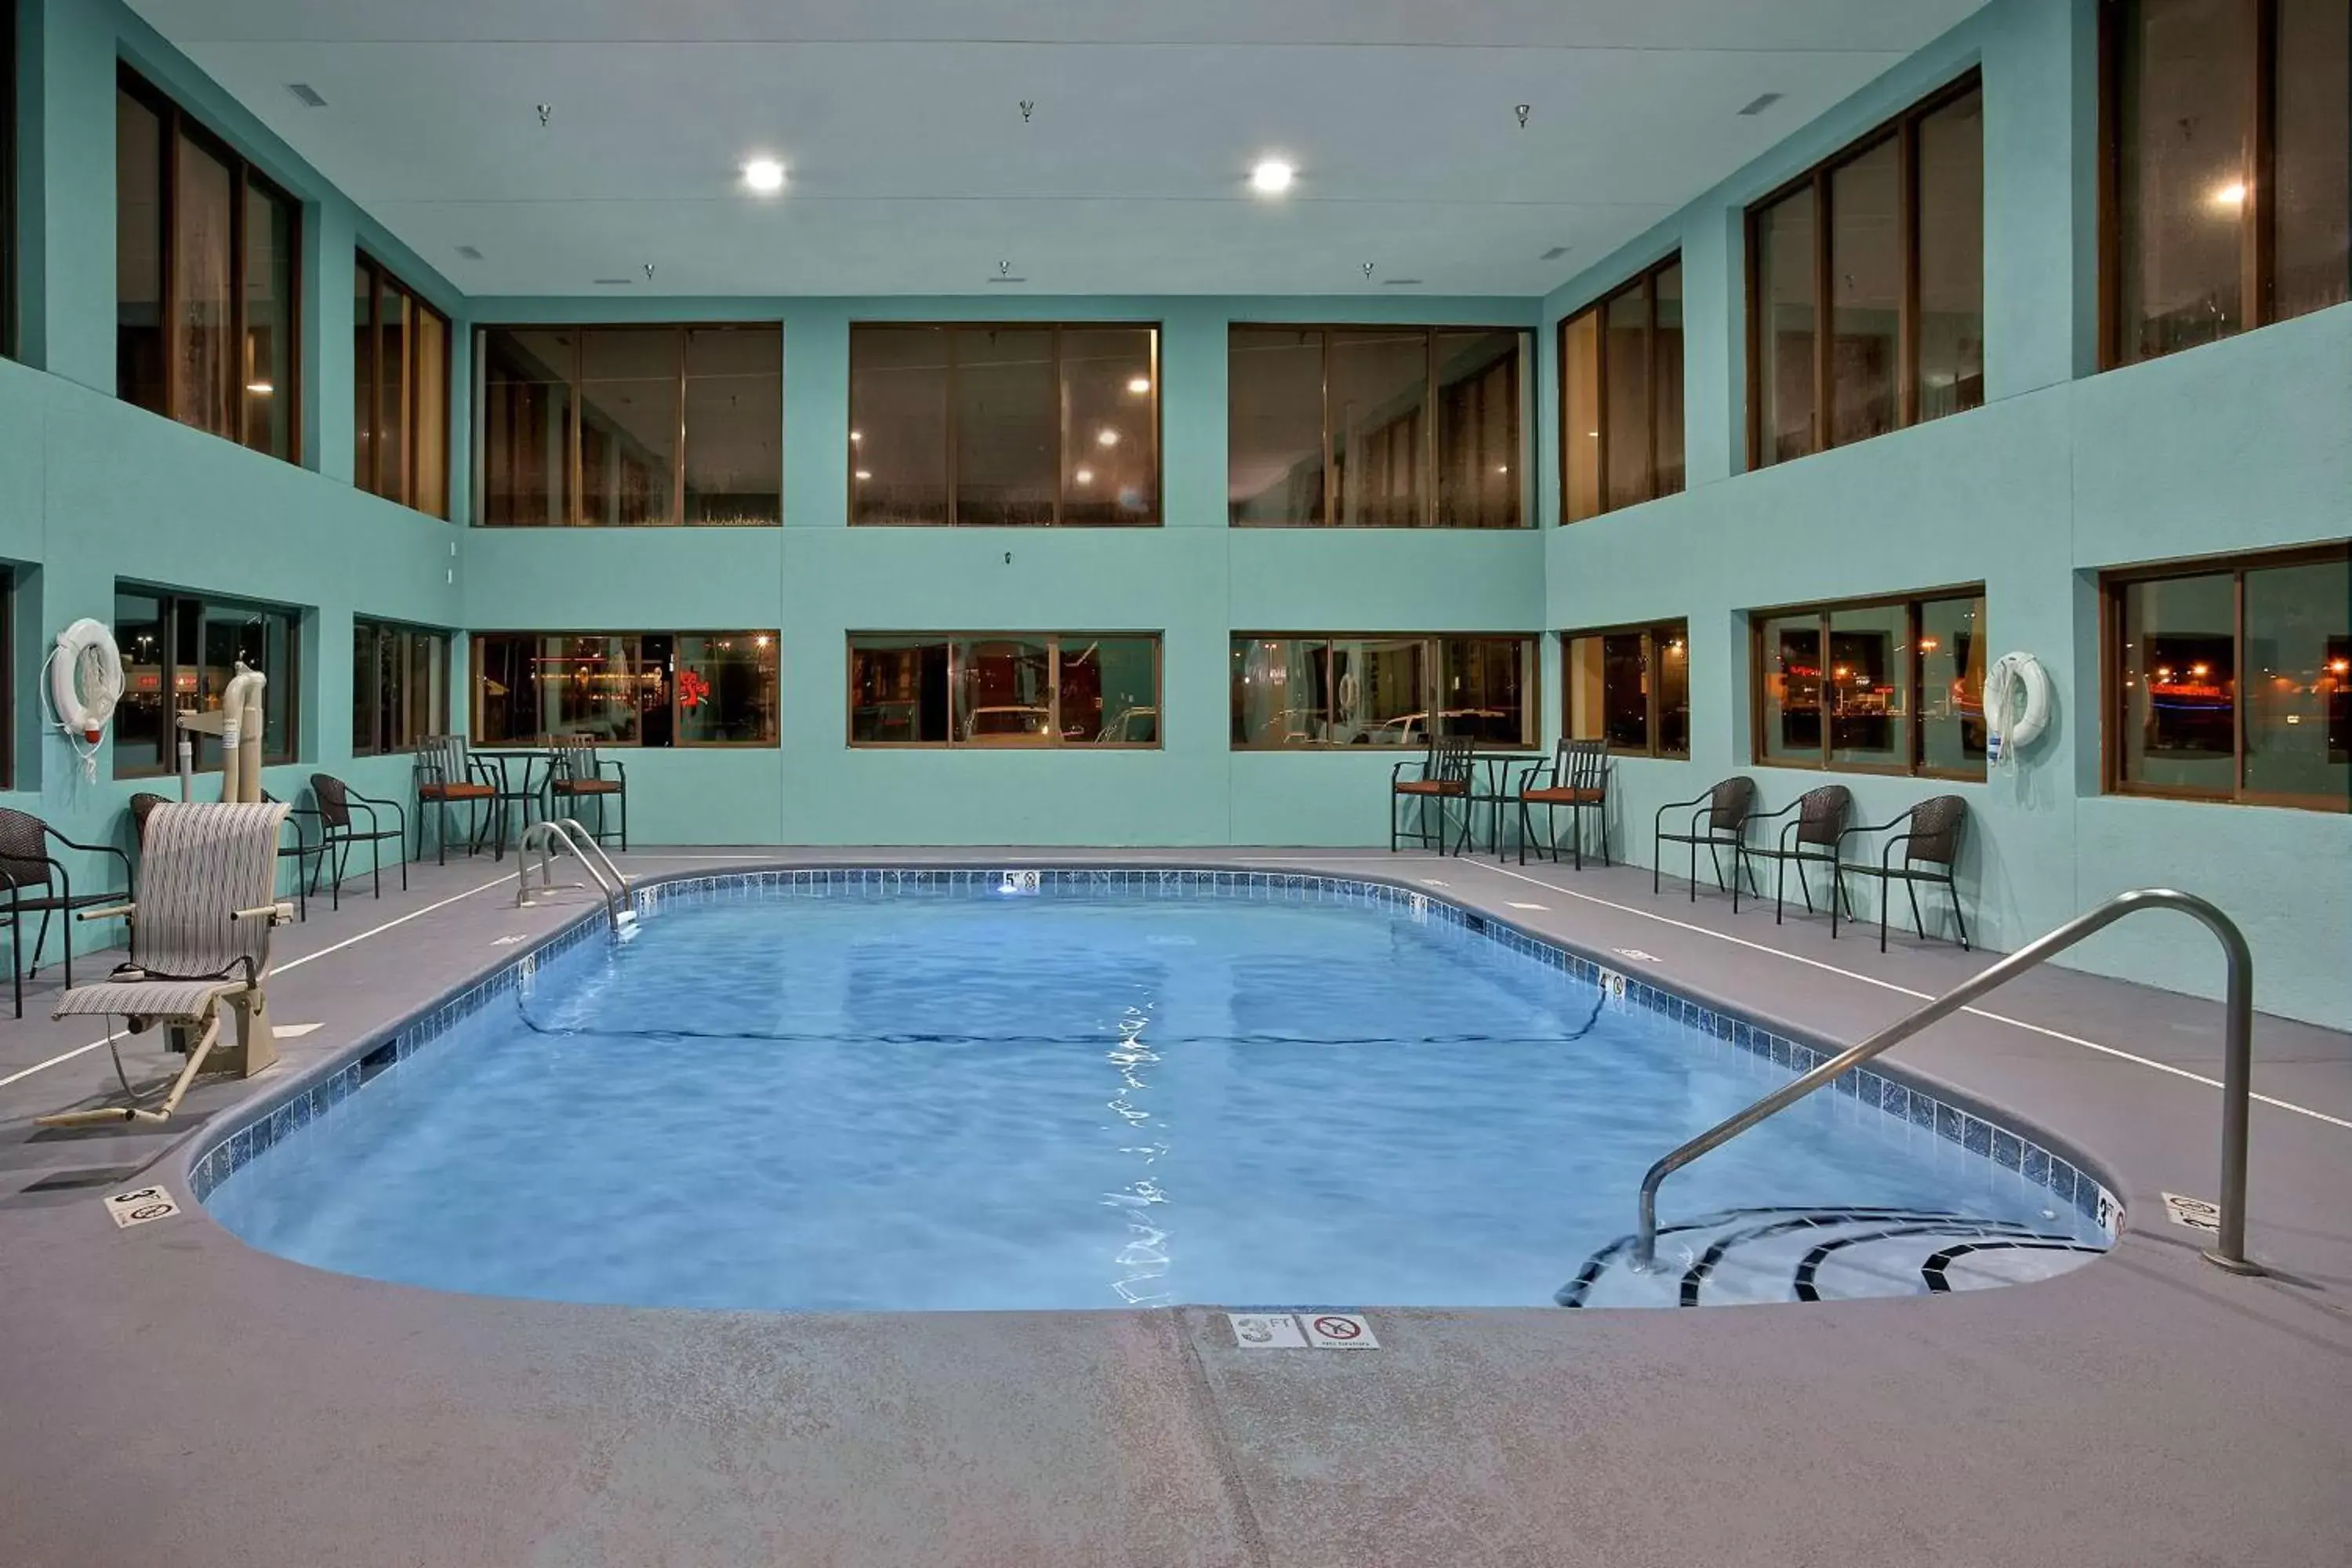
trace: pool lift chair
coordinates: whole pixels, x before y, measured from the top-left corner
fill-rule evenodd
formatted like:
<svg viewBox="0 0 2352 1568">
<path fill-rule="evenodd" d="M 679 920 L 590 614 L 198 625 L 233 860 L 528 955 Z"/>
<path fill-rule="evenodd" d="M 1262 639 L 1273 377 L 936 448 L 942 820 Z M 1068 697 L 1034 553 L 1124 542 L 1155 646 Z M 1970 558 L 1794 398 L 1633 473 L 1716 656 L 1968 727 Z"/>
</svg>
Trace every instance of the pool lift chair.
<svg viewBox="0 0 2352 1568">
<path fill-rule="evenodd" d="M 58 1000 L 52 1016 L 123 1016 L 134 1035 L 160 1024 L 184 1064 L 159 1104 L 138 1103 L 110 1034 L 118 1078 L 133 1104 L 69 1110 L 36 1119 L 44 1126 L 168 1121 L 194 1080 L 209 1064 L 250 1079 L 277 1060 L 265 994 L 273 930 L 294 920 L 294 905 L 276 897 L 280 835 L 289 806 L 259 800 L 263 676 L 239 666 L 216 713 L 184 716 L 182 728 L 222 734 L 223 802 L 205 804 L 164 802 L 146 816 L 140 875 L 132 901 L 79 912 L 78 919 L 123 918 L 131 924 L 131 960 L 100 983 L 69 989 Z M 236 1044 L 220 1050 L 224 1006 L 236 1017 Z M 182 750 L 184 792 L 193 789 L 185 739 Z"/>
</svg>

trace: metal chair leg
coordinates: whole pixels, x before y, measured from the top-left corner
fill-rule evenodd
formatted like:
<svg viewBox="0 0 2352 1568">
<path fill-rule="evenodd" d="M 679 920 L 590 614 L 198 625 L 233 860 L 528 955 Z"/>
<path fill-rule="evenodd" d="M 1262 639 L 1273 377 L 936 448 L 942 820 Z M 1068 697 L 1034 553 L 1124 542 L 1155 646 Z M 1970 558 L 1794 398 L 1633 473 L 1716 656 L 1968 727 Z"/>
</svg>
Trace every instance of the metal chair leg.
<svg viewBox="0 0 2352 1568">
<path fill-rule="evenodd" d="M 1955 921 L 1963 952 L 1972 951 L 1965 925 L 1960 901 L 1958 896 L 1956 881 L 1948 878 L 1945 884 L 1951 898 Z"/>
</svg>

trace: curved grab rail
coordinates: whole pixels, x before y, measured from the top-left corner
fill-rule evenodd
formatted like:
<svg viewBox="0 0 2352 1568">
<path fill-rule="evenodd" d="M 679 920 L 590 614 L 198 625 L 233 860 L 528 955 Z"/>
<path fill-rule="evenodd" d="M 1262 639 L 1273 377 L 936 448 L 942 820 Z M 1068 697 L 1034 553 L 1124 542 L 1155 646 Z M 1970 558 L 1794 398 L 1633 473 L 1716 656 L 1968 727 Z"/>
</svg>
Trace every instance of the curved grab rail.
<svg viewBox="0 0 2352 1568">
<path fill-rule="evenodd" d="M 2228 964 L 2220 1227 L 2217 1244 L 2203 1256 L 2232 1273 L 2261 1273 L 2243 1253 L 2251 1065 L 2252 963 L 2243 933 L 2222 911 L 2203 898 L 2167 889 L 2140 889 L 2122 893 L 2056 929 L 1671 1152 L 1650 1167 L 1641 1185 L 1633 1268 L 1646 1270 L 1654 1263 L 1656 1191 L 1667 1176 L 1924 1028 L 2128 914 L 2153 908 L 2190 914 L 2213 932 L 2223 947 Z"/>
<path fill-rule="evenodd" d="M 632 917 L 624 906 L 627 880 L 603 848 L 575 818 L 545 818 L 527 826 L 517 846 L 518 907 L 527 901 L 529 891 L 528 851 L 534 847 L 540 850 L 541 884 L 543 889 L 556 888 L 552 868 L 553 848 L 560 845 L 578 857 L 597 885 L 612 927 L 616 936 Z"/>
</svg>

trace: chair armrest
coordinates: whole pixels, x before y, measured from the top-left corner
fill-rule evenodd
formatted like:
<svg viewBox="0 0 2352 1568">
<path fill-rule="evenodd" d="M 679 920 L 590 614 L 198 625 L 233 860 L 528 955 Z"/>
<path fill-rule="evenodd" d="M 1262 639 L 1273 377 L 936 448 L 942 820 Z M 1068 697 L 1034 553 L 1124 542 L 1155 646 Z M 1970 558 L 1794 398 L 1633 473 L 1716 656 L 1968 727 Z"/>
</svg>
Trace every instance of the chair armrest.
<svg viewBox="0 0 2352 1568">
<path fill-rule="evenodd" d="M 1401 781 L 1401 776 L 1404 769 L 1415 764 L 1411 758 L 1392 765 L 1391 772 L 1391 781 L 1392 786 Z"/>
<path fill-rule="evenodd" d="M 131 869 L 130 857 L 122 850 L 111 845 L 86 844 L 72 840 L 44 825 L 44 831 L 59 844 L 87 853 L 102 853 L 111 855 L 122 863 L 127 877 Z"/>
<path fill-rule="evenodd" d="M 599 760 L 598 766 L 600 773 L 605 769 L 610 769 L 617 781 L 622 782 L 625 786 L 625 765 L 617 760 L 612 761 Z"/>
<path fill-rule="evenodd" d="M 135 913 L 135 903 L 126 902 L 121 904 L 106 906 L 77 911 L 74 917 L 79 921 L 85 921 L 117 918 L 131 918 Z"/>
<path fill-rule="evenodd" d="M 1693 800 L 1667 803 L 1657 808 L 1654 820 L 1654 826 L 1662 830 L 1664 815 L 1671 811 L 1686 808 L 1703 804 L 1707 800 L 1708 796 L 1703 795 Z"/>
<path fill-rule="evenodd" d="M 1889 838 L 1882 848 L 1882 868 L 1891 868 L 1891 858 L 1894 848 L 1898 845 L 1905 844 L 1914 838 L 1914 834 L 1906 832 Z"/>
<path fill-rule="evenodd" d="M 1524 795 L 1532 786 L 1538 776 L 1545 776 L 1548 782 L 1543 787 L 1549 787 L 1549 777 L 1553 772 L 1552 763 L 1545 761 L 1539 761 L 1527 765 L 1521 770 L 1517 785 L 1517 794 Z"/>
<path fill-rule="evenodd" d="M 266 919 L 270 925 L 275 926 L 291 923 L 295 918 L 295 908 L 291 901 L 279 901 L 272 904 L 231 911 L 231 920 L 237 921 Z"/>
<path fill-rule="evenodd" d="M 404 809 L 397 800 L 367 796 L 355 792 L 348 792 L 352 800 L 370 809 L 372 823 L 374 816 L 374 808 L 380 807 L 388 809 L 394 814 L 396 822 L 404 826 Z"/>
</svg>

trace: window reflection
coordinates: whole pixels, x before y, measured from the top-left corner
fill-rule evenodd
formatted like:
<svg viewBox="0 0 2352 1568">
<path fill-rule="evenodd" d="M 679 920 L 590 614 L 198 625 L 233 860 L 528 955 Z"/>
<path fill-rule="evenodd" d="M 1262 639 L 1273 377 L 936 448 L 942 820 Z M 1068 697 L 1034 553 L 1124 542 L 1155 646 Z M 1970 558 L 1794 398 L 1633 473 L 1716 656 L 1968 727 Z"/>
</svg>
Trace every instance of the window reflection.
<svg viewBox="0 0 2352 1568">
<path fill-rule="evenodd" d="M 1753 340 L 1758 463 L 1764 466 L 1807 455 L 1816 448 L 1815 277 L 1815 199 L 1810 185 L 1764 209 L 1754 220 L 1756 295 L 1750 307 L 1756 325 Z"/>
<path fill-rule="evenodd" d="M 1232 741 L 1236 749 L 1317 746 L 1426 747 L 1433 738 L 1464 737 L 1486 747 L 1521 749 L 1535 746 L 1536 639 L 1527 637 L 1433 637 L 1419 635 L 1334 637 L 1258 634 L 1231 639 Z"/>
<path fill-rule="evenodd" d="M 216 712 L 237 660 L 268 677 L 264 695 L 264 763 L 290 763 L 297 753 L 292 718 L 299 710 L 296 663 L 300 619 L 293 610 L 119 586 L 115 601 L 115 628 L 124 667 L 124 691 L 113 728 L 112 750 L 117 778 L 153 775 L 176 771 L 178 734 L 173 718 L 178 711 Z M 194 737 L 196 768 L 204 772 L 219 768 L 219 737 Z"/>
<path fill-rule="evenodd" d="M 562 329 L 488 329 L 480 334 L 482 406 L 478 426 L 483 450 L 482 520 L 486 526 L 563 526 L 572 522 L 572 397 L 577 361 L 577 334 Z"/>
<path fill-rule="evenodd" d="M 1430 335 L 1421 331 L 1352 329 L 1332 332 L 1329 353 L 1329 437 L 1339 498 L 1339 523 L 1343 526 L 1409 527 L 1421 525 L 1424 474 L 1423 429 L 1429 374 Z"/>
<path fill-rule="evenodd" d="M 361 488 L 438 517 L 446 513 L 447 384 L 447 321 L 376 263 L 362 255 L 356 264 L 354 295 L 354 479 Z"/>
<path fill-rule="evenodd" d="M 357 617 L 353 624 L 353 756 L 391 754 L 414 747 L 427 735 L 447 731 L 447 634 Z"/>
<path fill-rule="evenodd" d="M 996 328 L 962 330 L 954 333 L 956 522 L 967 526 L 1044 526 L 1055 521 L 1056 489 L 1055 470 L 1059 422 L 1053 330 Z"/>
<path fill-rule="evenodd" d="M 1828 619 L 1828 669 L 1821 686 L 1828 710 L 1831 763 L 1907 766 L 1910 760 L 1911 658 L 1905 605 L 1858 606 L 1833 610 Z"/>
<path fill-rule="evenodd" d="M 1974 89 L 1920 120 L 1918 127 L 1918 314 L 1917 417 L 1924 421 L 1981 405 L 1984 400 L 1984 283 L 1982 92 Z"/>
<path fill-rule="evenodd" d="M 1520 337 L 1516 331 L 1443 331 L 1435 334 L 1438 466 L 1437 527 L 1518 527 L 1525 479 L 1520 470 L 1520 397 L 1517 370 Z"/>
<path fill-rule="evenodd" d="M 2116 22 L 2118 48 L 2116 141 L 2120 355 L 2127 363 L 2217 340 L 2243 329 L 2242 210 L 2247 195 L 2247 136 L 2252 121 L 2253 37 L 2244 0 L 2136 0 Z"/>
<path fill-rule="evenodd" d="M 773 746 L 779 739 L 776 634 L 772 631 L 678 633 L 487 633 L 473 640 L 476 739 L 486 744 L 538 745 L 566 735 L 619 746 Z"/>
<path fill-rule="evenodd" d="M 1159 637 L 1146 634 L 1013 634 L 981 636 L 853 633 L 849 648 L 849 735 L 852 745 L 940 745 L 984 749 L 1160 745 Z"/>
<path fill-rule="evenodd" d="M 1774 612 L 1755 619 L 1757 760 L 1787 765 L 1981 777 L 1984 767 L 1983 683 L 1987 655 L 1984 598 L 1979 589 L 1933 600 L 1904 599 Z"/>
<path fill-rule="evenodd" d="M 1831 421 L 1832 444 L 1843 444 L 1882 434 L 1897 426 L 1897 356 L 1904 272 L 1900 205 L 1900 145 L 1891 137 L 1834 167 L 1829 177 L 1831 226 Z"/>
<path fill-rule="evenodd" d="M 1687 638 L 1685 622 L 1673 622 L 1599 632 L 1563 634 L 1563 660 L 1567 684 L 1566 736 L 1578 740 L 1604 740 L 1614 752 L 1670 756 L 1687 754 Z"/>
<path fill-rule="evenodd" d="M 1980 630 L 1985 616 L 1982 595 L 1927 601 L 1920 606 L 1918 640 L 1920 679 L 1918 702 L 1923 764 L 1929 768 L 1958 772 L 1982 770 L 1986 753 L 1986 728 L 1982 703 L 1989 649 Z"/>
<path fill-rule="evenodd" d="M 1228 376 L 1228 458 L 1229 520 L 1233 526 L 1318 524 L 1326 520 L 1324 406 L 1325 334 L 1314 329 L 1234 326 L 1230 332 Z"/>
<path fill-rule="evenodd" d="M 577 407 L 578 411 L 583 525 L 590 526 L 656 526 L 674 521 L 672 483 L 678 449 L 682 330 L 658 329 L 603 329 L 583 332 Z"/>
</svg>

